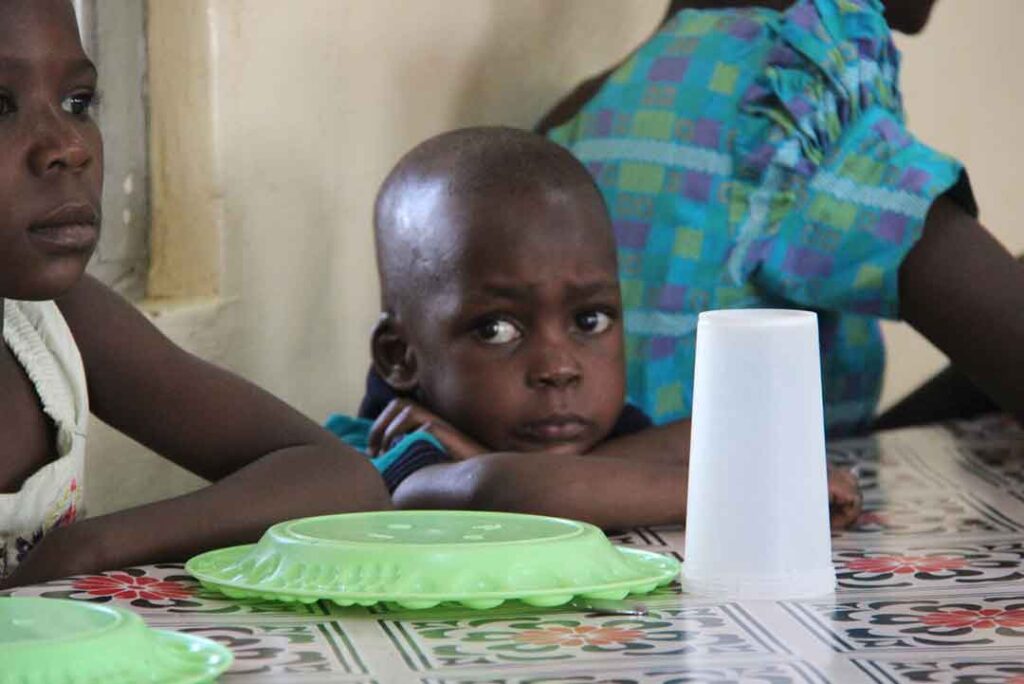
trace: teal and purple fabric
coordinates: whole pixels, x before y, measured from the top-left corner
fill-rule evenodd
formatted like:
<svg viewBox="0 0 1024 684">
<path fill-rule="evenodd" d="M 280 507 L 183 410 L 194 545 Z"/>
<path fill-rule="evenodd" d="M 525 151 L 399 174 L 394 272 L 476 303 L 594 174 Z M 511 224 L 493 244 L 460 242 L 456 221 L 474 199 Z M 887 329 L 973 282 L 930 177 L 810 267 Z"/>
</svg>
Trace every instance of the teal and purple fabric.
<svg viewBox="0 0 1024 684">
<path fill-rule="evenodd" d="M 872 419 L 880 392 L 885 356 L 877 317 L 898 317 L 898 267 L 921 234 L 926 214 L 936 197 L 955 188 L 967 210 L 975 211 L 960 163 L 918 142 L 906 129 L 898 85 L 899 57 L 878 0 L 797 0 L 785 13 L 761 8 L 681 11 L 615 71 L 575 118 L 549 135 L 571 150 L 590 170 L 604 194 L 616 230 L 626 319 L 629 399 L 659 423 L 690 415 L 697 313 L 708 309 L 750 307 L 804 308 L 819 312 L 826 422 L 830 435 L 860 430 Z"/>
</svg>

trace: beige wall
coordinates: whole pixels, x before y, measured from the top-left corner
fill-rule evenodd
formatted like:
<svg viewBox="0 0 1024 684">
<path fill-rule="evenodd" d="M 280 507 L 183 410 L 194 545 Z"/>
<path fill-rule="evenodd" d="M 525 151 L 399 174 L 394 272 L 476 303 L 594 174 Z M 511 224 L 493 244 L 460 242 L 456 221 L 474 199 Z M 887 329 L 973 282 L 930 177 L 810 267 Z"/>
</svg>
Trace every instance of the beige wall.
<svg viewBox="0 0 1024 684">
<path fill-rule="evenodd" d="M 153 85 L 154 139 L 154 214 L 162 217 L 160 240 L 191 239 L 175 246 L 179 269 L 204 269 L 194 278 L 166 271 L 168 262 L 157 255 L 161 281 L 178 300 L 146 303 L 164 329 L 188 347 L 251 378 L 319 420 L 330 410 L 354 410 L 368 360 L 367 333 L 376 315 L 377 293 L 370 229 L 370 207 L 375 188 L 397 156 L 424 137 L 451 127 L 482 122 L 529 126 L 546 107 L 582 77 L 621 57 L 654 27 L 665 5 L 659 0 L 150 0 L 151 73 L 162 81 Z M 1024 248 L 1024 230 L 1014 223 L 1019 175 L 1012 156 L 1024 154 L 1024 142 L 1015 126 L 1024 98 L 1020 81 L 1005 85 L 1010 65 L 1024 64 L 1024 48 L 1013 34 L 1024 14 L 1021 0 L 941 0 L 932 35 L 907 43 L 906 89 L 914 126 L 925 139 L 968 158 L 986 216 L 1004 239 L 1018 249 Z M 156 461 L 123 438 L 98 427 L 90 446 L 90 495 L 95 513 L 197 485 L 198 481 Z M 902 330 L 894 329 L 893 374 L 886 396 L 900 392 L 939 362 Z M 188 298 L 189 281 L 204 295 L 210 258 L 220 265 L 218 297 Z M 197 243 L 205 245 L 207 259 L 188 256 Z M 193 229 L 174 234 L 175 216 Z"/>
</svg>

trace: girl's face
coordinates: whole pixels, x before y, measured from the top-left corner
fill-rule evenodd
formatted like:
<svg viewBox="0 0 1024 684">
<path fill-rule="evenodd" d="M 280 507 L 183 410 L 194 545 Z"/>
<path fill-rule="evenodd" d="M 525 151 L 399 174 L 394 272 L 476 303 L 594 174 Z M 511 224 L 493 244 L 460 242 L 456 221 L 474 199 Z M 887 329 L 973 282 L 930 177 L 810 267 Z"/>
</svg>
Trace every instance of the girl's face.
<svg viewBox="0 0 1024 684">
<path fill-rule="evenodd" d="M 51 299 L 67 291 L 81 276 L 99 237 L 102 178 L 102 145 L 100 133 L 90 114 L 96 87 L 96 69 L 82 50 L 72 5 L 66 0 L 1 0 L 0 5 L 0 297 L 32 300 Z"/>
</svg>

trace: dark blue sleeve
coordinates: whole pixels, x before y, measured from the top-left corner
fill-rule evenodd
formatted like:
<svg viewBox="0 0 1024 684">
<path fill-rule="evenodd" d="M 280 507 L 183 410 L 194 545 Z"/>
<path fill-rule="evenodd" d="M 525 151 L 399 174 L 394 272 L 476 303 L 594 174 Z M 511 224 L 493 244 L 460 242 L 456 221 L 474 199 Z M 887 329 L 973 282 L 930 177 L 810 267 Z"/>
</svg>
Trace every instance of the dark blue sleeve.
<svg viewBox="0 0 1024 684">
<path fill-rule="evenodd" d="M 629 403 L 626 403 L 616 422 L 607 438 L 621 437 L 638 432 L 653 426 L 653 422 L 643 411 Z"/>
<path fill-rule="evenodd" d="M 378 459 L 382 463 L 375 463 L 390 493 L 394 493 L 397 488 L 405 479 L 418 470 L 435 464 L 451 462 L 452 460 L 432 435 L 424 435 L 422 439 L 417 435 L 410 435 L 386 455 Z"/>
<path fill-rule="evenodd" d="M 357 417 L 375 420 L 387 406 L 397 395 L 371 365 L 367 374 L 365 392 L 360 404 Z"/>
</svg>

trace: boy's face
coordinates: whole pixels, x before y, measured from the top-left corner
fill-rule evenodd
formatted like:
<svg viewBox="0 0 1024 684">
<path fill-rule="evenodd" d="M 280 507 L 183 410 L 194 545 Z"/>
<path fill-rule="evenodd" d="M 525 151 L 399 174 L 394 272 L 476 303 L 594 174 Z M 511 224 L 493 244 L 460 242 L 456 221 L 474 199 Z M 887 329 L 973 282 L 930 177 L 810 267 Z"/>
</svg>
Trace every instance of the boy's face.
<svg viewBox="0 0 1024 684">
<path fill-rule="evenodd" d="M 438 224 L 436 251 L 443 263 L 436 286 L 423 293 L 411 334 L 419 372 L 418 399 L 430 409 L 490 449 L 501 451 L 543 451 L 571 454 L 586 452 L 607 435 L 621 410 L 624 398 L 624 368 L 621 308 L 614 243 L 603 206 L 590 188 L 571 191 L 529 191 L 513 196 L 439 199 L 430 218 Z"/>
<path fill-rule="evenodd" d="M 72 5 L 65 0 L 1 0 L 0 5 L 0 296 L 21 299 L 49 299 L 64 292 L 79 279 L 98 239 L 102 170 L 102 147 L 99 131 L 89 112 L 96 86 L 96 71 L 82 50 Z"/>
</svg>

